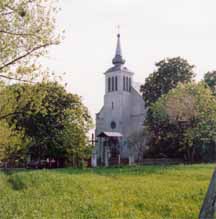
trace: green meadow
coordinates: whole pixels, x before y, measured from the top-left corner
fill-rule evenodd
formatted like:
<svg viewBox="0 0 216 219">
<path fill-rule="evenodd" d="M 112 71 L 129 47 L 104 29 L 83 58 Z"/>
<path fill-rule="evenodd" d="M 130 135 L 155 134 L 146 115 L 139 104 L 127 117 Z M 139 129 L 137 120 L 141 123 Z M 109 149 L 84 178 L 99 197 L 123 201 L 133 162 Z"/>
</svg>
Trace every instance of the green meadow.
<svg viewBox="0 0 216 219">
<path fill-rule="evenodd" d="M 0 219 L 14 219 L 23 218 L 29 219 L 33 218 L 42 219 L 59 219 L 63 218 L 74 219 L 173 219 L 197 219 L 201 205 L 205 195 L 214 167 L 213 163 L 205 165 L 193 165 L 161 166 L 139 166 L 129 167 L 107 168 L 88 169 L 80 170 L 71 168 L 54 170 L 31 170 L 7 172 L 0 172 Z"/>
</svg>

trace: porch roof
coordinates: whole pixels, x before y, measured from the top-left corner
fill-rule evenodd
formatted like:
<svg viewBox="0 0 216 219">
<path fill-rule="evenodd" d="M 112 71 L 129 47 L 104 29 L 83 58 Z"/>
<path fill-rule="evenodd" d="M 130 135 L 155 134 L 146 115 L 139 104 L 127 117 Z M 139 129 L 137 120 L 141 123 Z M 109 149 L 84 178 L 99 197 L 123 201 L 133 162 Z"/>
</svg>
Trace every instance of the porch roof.
<svg viewBox="0 0 216 219">
<path fill-rule="evenodd" d="M 122 137 L 123 135 L 121 133 L 117 132 L 102 132 L 96 137 Z"/>
</svg>

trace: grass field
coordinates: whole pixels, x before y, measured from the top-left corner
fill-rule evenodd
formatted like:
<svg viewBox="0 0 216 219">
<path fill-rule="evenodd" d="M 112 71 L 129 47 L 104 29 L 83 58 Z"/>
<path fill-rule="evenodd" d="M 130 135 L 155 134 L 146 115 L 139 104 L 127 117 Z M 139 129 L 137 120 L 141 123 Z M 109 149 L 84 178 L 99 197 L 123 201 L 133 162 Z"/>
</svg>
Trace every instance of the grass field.
<svg viewBox="0 0 216 219">
<path fill-rule="evenodd" d="M 93 170 L 82 170 L 70 169 L 27 171 L 19 171 L 6 173 L 0 172 L 0 219 L 9 219 L 24 218 L 29 219 L 34 218 L 41 219 L 45 218 L 56 219 L 66 218 L 71 219 L 162 219 L 197 219 L 198 214 L 210 180 L 215 165 L 185 165 L 164 167 L 156 166 L 144 166 L 116 168 L 100 168 Z"/>
</svg>

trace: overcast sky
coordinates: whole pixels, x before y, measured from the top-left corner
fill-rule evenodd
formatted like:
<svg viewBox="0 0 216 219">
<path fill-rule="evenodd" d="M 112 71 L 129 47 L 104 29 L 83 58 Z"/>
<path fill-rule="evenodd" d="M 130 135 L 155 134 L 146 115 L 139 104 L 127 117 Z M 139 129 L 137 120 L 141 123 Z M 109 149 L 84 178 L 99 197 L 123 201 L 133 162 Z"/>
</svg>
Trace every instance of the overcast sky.
<svg viewBox="0 0 216 219">
<path fill-rule="evenodd" d="M 121 39 L 123 55 L 126 60 L 126 66 L 135 72 L 135 81 L 143 83 L 146 77 L 155 69 L 154 63 L 166 57 L 171 57 L 180 56 L 187 59 L 190 63 L 196 65 L 195 71 L 198 79 L 202 78 L 204 73 L 210 70 L 216 69 L 216 0 L 100 0 L 60 0 L 60 4 L 61 10 L 58 16 L 58 27 L 65 30 L 65 38 L 61 45 L 50 50 L 49 57 L 45 63 L 50 69 L 60 75 L 65 71 L 64 81 L 68 83 L 67 90 L 80 95 L 82 99 L 89 109 L 94 119 L 95 113 L 99 111 L 103 104 L 104 86 L 104 73 L 111 65 L 111 61 L 114 55 L 116 44 L 117 25 L 121 25 Z"/>
</svg>

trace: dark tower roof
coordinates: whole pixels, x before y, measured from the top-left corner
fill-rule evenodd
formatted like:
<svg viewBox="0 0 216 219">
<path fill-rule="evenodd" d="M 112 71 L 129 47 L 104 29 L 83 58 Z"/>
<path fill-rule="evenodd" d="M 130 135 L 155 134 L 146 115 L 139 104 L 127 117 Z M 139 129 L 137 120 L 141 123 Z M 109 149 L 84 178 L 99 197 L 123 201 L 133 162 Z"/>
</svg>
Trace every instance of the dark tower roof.
<svg viewBox="0 0 216 219">
<path fill-rule="evenodd" d="M 121 71 L 128 72 L 133 74 L 133 72 L 128 69 L 128 68 L 124 66 L 125 62 L 125 61 L 122 56 L 122 53 L 120 39 L 120 34 L 117 34 L 117 44 L 115 53 L 115 57 L 112 60 L 112 62 L 114 66 L 113 66 L 106 71 L 105 73 L 107 73 L 117 71 Z"/>
<path fill-rule="evenodd" d="M 122 56 L 122 53 L 120 39 L 120 34 L 117 34 L 117 45 L 116 49 L 115 56 L 112 61 L 113 64 L 116 65 L 122 65 L 126 62 L 125 61 Z"/>
</svg>

